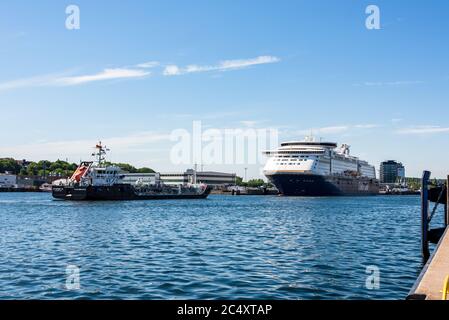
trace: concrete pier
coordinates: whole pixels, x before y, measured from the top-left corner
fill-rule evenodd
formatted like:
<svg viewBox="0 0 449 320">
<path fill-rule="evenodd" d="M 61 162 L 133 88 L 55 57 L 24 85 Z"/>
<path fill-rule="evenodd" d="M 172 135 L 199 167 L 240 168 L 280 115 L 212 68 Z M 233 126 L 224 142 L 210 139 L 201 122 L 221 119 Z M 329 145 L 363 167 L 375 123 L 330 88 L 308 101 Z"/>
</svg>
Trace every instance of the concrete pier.
<svg viewBox="0 0 449 320">
<path fill-rule="evenodd" d="M 448 275 L 449 277 L 449 228 L 447 228 L 444 234 L 431 257 L 425 266 L 409 295 L 409 299 L 443 300 L 443 288 L 445 287 Z M 449 292 L 446 297 L 449 299 Z"/>
</svg>

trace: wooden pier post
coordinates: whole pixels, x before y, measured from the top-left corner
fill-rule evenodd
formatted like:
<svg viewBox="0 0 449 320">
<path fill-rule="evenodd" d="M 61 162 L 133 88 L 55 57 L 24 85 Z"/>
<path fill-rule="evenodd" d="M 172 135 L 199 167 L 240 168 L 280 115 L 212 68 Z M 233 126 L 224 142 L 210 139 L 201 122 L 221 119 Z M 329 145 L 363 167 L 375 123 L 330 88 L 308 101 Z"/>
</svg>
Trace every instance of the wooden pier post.
<svg viewBox="0 0 449 320">
<path fill-rule="evenodd" d="M 429 192 L 428 187 L 431 173 L 428 171 L 424 171 L 423 174 L 421 186 L 421 217 L 422 237 L 421 241 L 422 251 L 422 255 L 425 263 L 429 259 L 430 255 L 428 238 L 429 224 L 429 218 L 428 213 L 429 207 L 428 196 Z"/>
</svg>

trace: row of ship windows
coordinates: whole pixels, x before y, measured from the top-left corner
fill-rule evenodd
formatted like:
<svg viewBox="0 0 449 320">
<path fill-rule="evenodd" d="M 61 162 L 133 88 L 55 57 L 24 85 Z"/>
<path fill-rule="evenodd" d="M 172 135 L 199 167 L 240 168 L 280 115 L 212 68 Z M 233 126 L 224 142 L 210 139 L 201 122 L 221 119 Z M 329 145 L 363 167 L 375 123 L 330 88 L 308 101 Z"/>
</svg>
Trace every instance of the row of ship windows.
<svg viewBox="0 0 449 320">
<path fill-rule="evenodd" d="M 334 162 L 336 160 L 344 161 L 347 162 L 348 161 L 352 163 L 361 163 L 357 159 L 349 158 L 338 156 L 334 156 L 333 158 Z M 309 156 L 289 155 L 281 156 L 283 155 L 278 154 L 276 155 L 280 158 L 309 158 Z M 316 156 L 310 156 L 310 157 L 318 159 L 320 159 L 320 156 L 318 155 L 314 155 Z M 286 152 L 282 153 L 280 154 L 283 154 L 288 153 Z M 278 160 L 280 159 L 275 159 Z"/>
<path fill-rule="evenodd" d="M 275 155 L 282 154 L 306 154 L 321 155 L 326 153 L 323 150 L 322 152 L 318 151 L 277 151 L 277 153 L 270 153 Z"/>
<path fill-rule="evenodd" d="M 288 161 L 286 162 L 291 161 L 295 162 L 302 161 L 308 161 L 305 159 L 275 159 L 275 161 Z"/>
<path fill-rule="evenodd" d="M 278 163 L 275 164 L 277 165 L 301 165 L 301 163 L 282 163 L 278 162 Z M 348 168 L 337 168 L 333 167 L 333 170 L 336 171 L 343 171 Z M 316 162 L 313 166 L 314 170 L 315 169 L 317 168 L 317 164 Z M 362 173 L 363 173 L 367 174 L 371 172 L 366 172 L 362 171 Z"/>
<path fill-rule="evenodd" d="M 309 161 L 307 160 L 309 159 L 284 159 L 278 158 L 280 159 L 274 159 L 275 162 L 276 160 L 276 164 L 283 164 L 285 163 L 280 163 L 280 161 L 293 162 Z M 334 162 L 333 161 L 332 166 L 333 168 L 346 169 L 347 169 L 347 166 L 345 164 L 341 164 Z M 321 164 L 326 165 L 330 165 L 330 163 L 328 162 L 320 162 Z M 363 171 L 367 170 L 370 171 L 369 169 L 361 168 L 362 172 Z"/>
<path fill-rule="evenodd" d="M 296 161 L 298 158 L 300 162 L 303 159 L 307 159 L 311 158 L 313 159 L 320 160 L 321 157 L 305 156 L 277 156 L 279 157 L 273 160 L 278 161 L 287 160 Z M 355 163 L 357 161 L 353 161 L 352 159 L 345 160 L 347 159 L 342 159 L 334 158 L 332 162 L 335 166 L 338 162 L 339 161 L 344 161 L 346 164 L 348 160 L 351 162 Z M 326 163 L 329 163 L 327 160 Z"/>
<path fill-rule="evenodd" d="M 287 162 L 290 160 L 283 159 L 279 159 L 276 161 L 288 161 L 286 162 L 277 162 L 274 164 L 281 165 L 301 165 L 301 163 L 299 163 L 307 160 L 299 159 L 293 159 L 289 161 L 291 162 Z"/>
<path fill-rule="evenodd" d="M 98 179 L 102 179 L 112 177 L 110 176 L 118 177 L 118 174 L 114 173 L 107 173 L 105 174 L 99 174 L 93 175 L 91 176 Z"/>
<path fill-rule="evenodd" d="M 309 156 L 277 156 L 280 158 L 309 158 Z"/>
<path fill-rule="evenodd" d="M 301 165 L 301 163 L 296 163 L 298 162 L 292 163 L 294 162 L 288 163 L 278 163 L 280 162 L 276 163 L 276 165 Z M 316 162 L 313 166 L 313 168 L 316 168 L 317 167 L 317 163 Z"/>
<path fill-rule="evenodd" d="M 309 161 L 306 159 L 275 159 L 274 162 L 275 160 L 277 164 L 283 164 L 279 162 L 281 161 L 292 162 L 296 162 Z M 333 167 L 347 168 L 346 167 L 345 165 L 341 165 L 333 163 Z M 331 163 L 327 162 L 319 162 L 324 165 L 328 165 Z"/>
<path fill-rule="evenodd" d="M 291 163 L 281 162 L 279 161 L 296 162 L 307 161 L 307 159 L 292 159 L 292 157 L 285 157 L 290 159 L 284 159 L 278 158 L 273 160 L 276 161 L 275 164 L 280 165 L 293 165 L 296 163 Z M 343 170 L 348 169 L 344 164 L 340 164 L 333 162 L 332 165 L 333 169 L 339 169 Z M 363 168 L 361 168 L 361 171 L 364 172 L 371 172 L 371 170 Z M 329 162 L 320 162 L 324 165 L 329 165 Z M 308 156 L 305 156 L 305 158 L 308 158 Z M 304 156 L 301 157 L 304 158 Z M 315 165 L 316 167 L 316 162 Z"/>
</svg>

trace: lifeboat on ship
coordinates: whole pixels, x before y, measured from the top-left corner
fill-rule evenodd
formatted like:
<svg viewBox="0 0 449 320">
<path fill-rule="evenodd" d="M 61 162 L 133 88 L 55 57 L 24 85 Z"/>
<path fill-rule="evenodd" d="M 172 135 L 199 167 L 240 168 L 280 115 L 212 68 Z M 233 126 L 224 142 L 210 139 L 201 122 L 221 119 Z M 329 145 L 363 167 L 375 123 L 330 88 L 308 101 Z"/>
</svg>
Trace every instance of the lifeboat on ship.
<svg viewBox="0 0 449 320">
<path fill-rule="evenodd" d="M 89 167 L 90 166 L 85 163 L 84 163 L 80 165 L 73 174 L 71 178 L 71 180 L 78 182 L 80 182 L 82 177 L 85 175 L 89 168 Z"/>
</svg>

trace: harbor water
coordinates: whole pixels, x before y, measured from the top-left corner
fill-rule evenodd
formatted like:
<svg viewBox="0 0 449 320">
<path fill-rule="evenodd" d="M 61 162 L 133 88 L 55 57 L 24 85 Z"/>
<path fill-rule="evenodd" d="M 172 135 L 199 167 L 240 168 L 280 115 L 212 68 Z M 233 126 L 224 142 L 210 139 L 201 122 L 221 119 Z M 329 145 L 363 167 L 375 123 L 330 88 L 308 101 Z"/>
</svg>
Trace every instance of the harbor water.
<svg viewBox="0 0 449 320">
<path fill-rule="evenodd" d="M 103 202 L 70 202 L 53 200 L 48 193 L 0 193 L 0 299 L 349 299 L 404 299 L 422 268 L 420 253 L 419 196 L 396 196 L 323 198 L 292 198 L 272 196 L 240 196 L 212 195 L 206 200 Z M 68 286 L 67 266 L 79 267 L 79 289 Z M 370 285 L 370 276 L 378 268 L 378 285 Z"/>
</svg>

